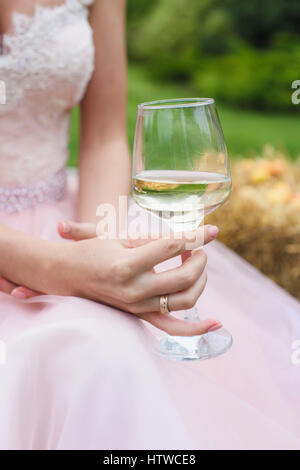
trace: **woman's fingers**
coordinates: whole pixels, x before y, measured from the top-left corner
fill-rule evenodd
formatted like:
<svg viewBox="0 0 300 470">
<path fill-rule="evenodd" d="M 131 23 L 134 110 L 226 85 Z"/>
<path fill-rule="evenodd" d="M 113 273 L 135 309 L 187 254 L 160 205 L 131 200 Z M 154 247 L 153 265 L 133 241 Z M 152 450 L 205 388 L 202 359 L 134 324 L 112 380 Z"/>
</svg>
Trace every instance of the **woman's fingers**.
<svg viewBox="0 0 300 470">
<path fill-rule="evenodd" d="M 0 278 L 0 292 L 2 292 L 7 294 L 11 294 L 11 293 L 17 286 L 13 283 L 10 282 L 3 278 Z"/>
<path fill-rule="evenodd" d="M 204 245 L 215 239 L 218 233 L 218 227 L 207 225 L 199 228 L 193 233 L 184 234 L 177 235 L 176 238 L 163 238 L 153 241 L 149 241 L 142 245 L 132 249 L 135 259 L 135 269 L 141 272 L 151 269 L 154 266 L 164 261 L 196 248 Z"/>
<path fill-rule="evenodd" d="M 160 295 L 170 294 L 188 289 L 195 284 L 202 274 L 206 265 L 207 259 L 205 252 L 202 250 L 197 250 L 180 266 L 160 273 L 146 272 L 139 276 L 134 286 L 135 292 L 135 297 L 136 301 L 144 300 L 150 297 L 154 297 Z"/>
<path fill-rule="evenodd" d="M 168 307 L 170 311 L 178 311 L 192 308 L 196 303 L 205 288 L 207 281 L 207 276 L 205 271 L 190 288 L 182 291 L 171 294 L 168 294 Z M 160 312 L 160 296 L 154 296 L 156 297 L 151 297 L 143 301 L 137 302 L 129 306 L 130 313 L 140 314 L 150 312 Z"/>
<path fill-rule="evenodd" d="M 144 314 L 142 318 L 150 323 L 154 326 L 164 331 L 170 335 L 175 336 L 191 336 L 204 334 L 221 328 L 222 324 L 218 320 L 209 319 L 201 321 L 191 321 L 181 320 L 169 315 L 154 312 L 152 313 Z"/>
<path fill-rule="evenodd" d="M 136 234 L 136 235 L 132 233 L 132 234 L 125 239 L 124 240 L 120 240 L 121 244 L 126 248 L 136 248 L 144 245 L 150 242 L 158 240 L 162 238 L 162 236 L 158 233 L 153 233 L 145 234 L 142 238 L 140 234 Z"/>
<path fill-rule="evenodd" d="M 139 275 L 133 283 L 130 279 L 119 287 L 120 299 L 129 304 L 136 304 L 145 301 L 150 298 L 156 297 L 162 295 L 170 294 L 183 291 L 190 288 L 199 281 L 206 265 L 206 253 L 202 250 L 197 250 L 180 266 L 161 273 L 145 272 Z M 130 264 L 122 266 L 125 271 L 130 268 Z M 153 310 L 149 308 L 148 311 Z"/>
<path fill-rule="evenodd" d="M 170 311 L 175 311 L 188 309 L 193 308 L 199 298 L 203 292 L 205 288 L 207 281 L 207 275 L 204 271 L 201 276 L 197 280 L 190 288 L 183 291 L 178 292 L 169 295 L 168 300 L 168 307 Z"/>
<path fill-rule="evenodd" d="M 192 252 L 191 251 L 187 251 L 181 255 L 182 263 L 184 263 L 188 258 L 192 256 Z"/>
<path fill-rule="evenodd" d="M 58 225 L 58 230 L 60 237 L 77 241 L 96 237 L 96 225 L 91 223 L 81 223 L 70 221 L 60 221 Z M 180 234 L 181 237 L 185 244 L 196 242 L 197 246 L 203 245 L 215 239 L 218 234 L 218 228 L 215 226 L 207 225 L 201 227 L 197 230 L 188 234 Z M 164 240 L 168 240 L 159 237 L 159 233 L 142 238 L 137 238 L 133 237 L 122 242 L 123 246 L 130 248 L 134 248 L 143 246 L 155 241 Z M 163 243 L 164 247 L 167 244 Z"/>
<path fill-rule="evenodd" d="M 25 287 L 21 286 L 22 287 L 16 287 L 11 293 L 12 296 L 17 298 L 19 299 L 23 299 L 23 300 L 31 298 L 37 296 L 41 295 L 41 294 Z"/>
<path fill-rule="evenodd" d="M 3 278 L 0 278 L 0 292 L 4 292 L 4 293 L 12 295 L 14 297 L 21 299 L 27 299 L 41 294 L 21 286 L 21 287 L 16 285 L 16 284 L 10 282 Z"/>
<path fill-rule="evenodd" d="M 217 237 L 219 231 L 217 226 L 207 225 L 201 227 L 193 232 L 184 233 L 184 232 L 176 234 L 176 238 L 183 238 L 187 243 L 196 239 L 199 245 L 201 244 L 203 245 L 213 240 Z M 140 236 L 140 234 L 131 234 L 126 240 L 122 241 L 123 246 L 131 248 L 139 247 L 154 241 L 161 239 L 166 238 L 158 233 L 145 233 L 143 237 Z M 171 233 L 169 238 L 175 238 L 175 235 Z"/>
<path fill-rule="evenodd" d="M 91 223 L 81 223 L 69 221 L 60 221 L 58 225 L 58 231 L 61 237 L 66 239 L 70 239 L 76 241 L 88 239 L 96 237 L 96 225 Z"/>
</svg>

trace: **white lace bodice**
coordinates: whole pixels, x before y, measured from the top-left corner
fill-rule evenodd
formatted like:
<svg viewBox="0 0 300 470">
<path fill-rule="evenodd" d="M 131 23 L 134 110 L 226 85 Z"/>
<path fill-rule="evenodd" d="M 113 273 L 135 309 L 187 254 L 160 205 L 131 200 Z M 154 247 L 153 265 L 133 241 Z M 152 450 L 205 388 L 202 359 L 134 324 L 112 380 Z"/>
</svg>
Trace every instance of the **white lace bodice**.
<svg viewBox="0 0 300 470">
<path fill-rule="evenodd" d="M 18 13 L 13 14 L 14 34 L 3 36 L 3 48 L 4 54 L 0 56 L 0 79 L 6 84 L 6 104 L 0 104 L 0 203 L 4 187 L 8 192 L 26 186 L 31 187 L 58 174 L 65 165 L 68 155 L 68 144 L 70 111 L 82 98 L 93 70 L 94 58 L 94 48 L 91 28 L 88 22 L 88 7 L 95 0 L 66 0 L 62 5 L 51 7 L 37 6 L 33 17 Z"/>
</svg>

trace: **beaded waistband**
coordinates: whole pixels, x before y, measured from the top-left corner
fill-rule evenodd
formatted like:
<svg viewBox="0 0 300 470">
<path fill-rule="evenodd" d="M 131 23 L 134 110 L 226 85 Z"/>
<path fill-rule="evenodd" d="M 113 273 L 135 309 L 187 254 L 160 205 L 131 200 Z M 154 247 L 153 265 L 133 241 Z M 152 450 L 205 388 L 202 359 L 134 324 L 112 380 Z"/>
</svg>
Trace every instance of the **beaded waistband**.
<svg viewBox="0 0 300 470">
<path fill-rule="evenodd" d="M 49 203 L 60 200 L 64 196 L 66 185 L 66 170 L 64 168 L 47 179 L 40 181 L 36 183 L 18 187 L 0 187 L 0 211 L 3 211 L 9 214 L 20 212 L 26 209 L 33 208 L 40 204 Z"/>
</svg>

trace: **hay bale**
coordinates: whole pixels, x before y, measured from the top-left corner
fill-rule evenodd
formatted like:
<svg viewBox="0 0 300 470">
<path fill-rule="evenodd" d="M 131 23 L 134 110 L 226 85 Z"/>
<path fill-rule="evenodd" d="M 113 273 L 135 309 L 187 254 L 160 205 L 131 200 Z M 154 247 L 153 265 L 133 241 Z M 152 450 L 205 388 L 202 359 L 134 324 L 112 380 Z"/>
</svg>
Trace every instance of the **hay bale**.
<svg viewBox="0 0 300 470">
<path fill-rule="evenodd" d="M 218 225 L 220 229 L 219 240 L 232 249 L 300 300 L 300 157 L 294 164 L 283 154 L 277 151 L 270 146 L 266 146 L 261 156 L 251 159 L 232 161 L 232 172 L 233 190 L 230 199 L 219 209 L 207 217 L 206 222 Z"/>
</svg>

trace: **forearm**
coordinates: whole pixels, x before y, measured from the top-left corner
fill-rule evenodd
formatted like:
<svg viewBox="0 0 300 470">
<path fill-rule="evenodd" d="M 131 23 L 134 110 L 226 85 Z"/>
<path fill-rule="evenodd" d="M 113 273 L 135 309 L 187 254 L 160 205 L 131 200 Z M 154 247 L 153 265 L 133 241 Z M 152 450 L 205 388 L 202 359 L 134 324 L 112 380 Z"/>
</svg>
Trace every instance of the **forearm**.
<svg viewBox="0 0 300 470">
<path fill-rule="evenodd" d="M 99 144 L 98 148 L 82 150 L 79 165 L 80 178 L 78 216 L 80 222 L 96 222 L 96 210 L 99 205 L 103 203 L 108 203 L 113 204 L 117 211 L 118 208 L 119 196 L 130 194 L 130 157 L 126 138 L 112 139 L 106 143 Z"/>
<path fill-rule="evenodd" d="M 50 255 L 52 247 L 51 243 L 32 236 L 28 234 L 15 230 L 5 225 L 0 224 L 0 275 L 6 279 L 18 285 L 26 285 L 26 287 L 42 292 L 47 292 L 47 285 L 48 283 L 47 274 L 53 261 Z"/>
</svg>

